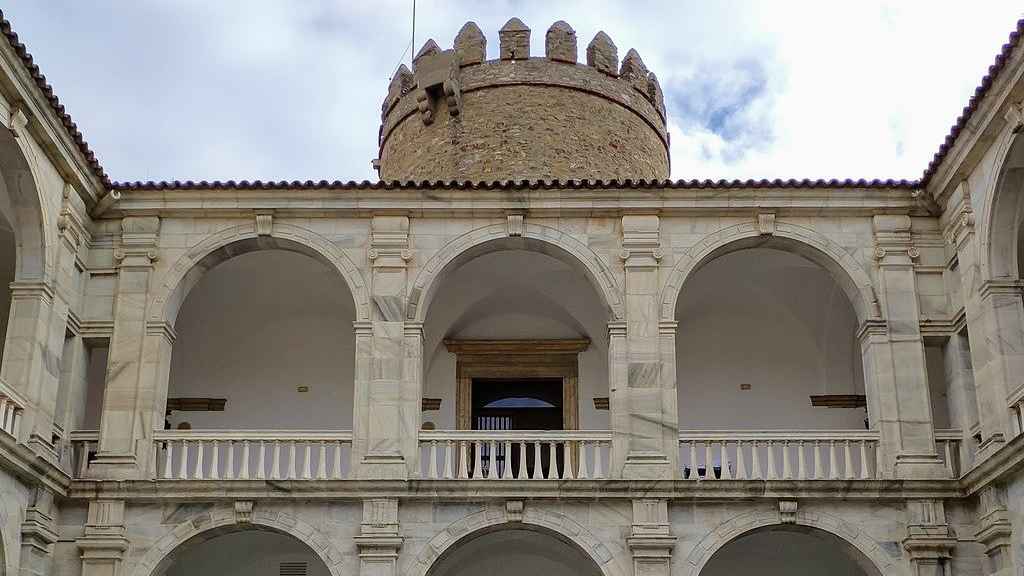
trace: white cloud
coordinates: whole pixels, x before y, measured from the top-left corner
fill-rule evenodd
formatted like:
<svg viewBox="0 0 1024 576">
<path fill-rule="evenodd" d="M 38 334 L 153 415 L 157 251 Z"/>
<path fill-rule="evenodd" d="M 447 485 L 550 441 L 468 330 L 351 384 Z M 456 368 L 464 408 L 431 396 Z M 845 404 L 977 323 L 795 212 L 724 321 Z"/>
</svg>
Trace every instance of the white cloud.
<svg viewBox="0 0 1024 576">
<path fill-rule="evenodd" d="M 581 52 L 599 28 L 609 33 L 623 54 L 634 46 L 665 86 L 670 105 L 674 178 L 875 177 L 918 178 L 1022 12 L 1018 0 L 972 2 L 923 0 L 655 2 L 504 0 L 495 2 L 418 0 L 417 47 L 430 36 L 446 47 L 465 20 L 476 20 L 489 38 L 489 53 L 497 52 L 497 29 L 513 14 L 533 28 L 534 54 L 543 51 L 543 33 L 553 20 L 564 19 L 577 29 Z M 391 72 L 409 41 L 411 0 L 372 2 L 313 0 L 145 0 L 138 3 L 14 0 L 4 9 L 112 176 L 117 179 L 373 179 L 368 160 L 375 156 L 380 104 Z"/>
</svg>

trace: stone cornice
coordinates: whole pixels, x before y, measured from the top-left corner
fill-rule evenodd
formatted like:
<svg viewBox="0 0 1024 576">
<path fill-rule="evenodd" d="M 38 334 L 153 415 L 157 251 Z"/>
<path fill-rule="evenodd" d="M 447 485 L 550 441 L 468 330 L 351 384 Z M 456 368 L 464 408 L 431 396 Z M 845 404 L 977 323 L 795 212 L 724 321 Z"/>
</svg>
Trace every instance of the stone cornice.
<svg viewBox="0 0 1024 576">
<path fill-rule="evenodd" d="M 37 454 L 26 445 L 17 443 L 5 435 L 0 435 L 0 468 L 30 486 L 43 486 L 62 496 L 66 495 L 71 482 L 70 476 L 50 461 Z"/>
</svg>

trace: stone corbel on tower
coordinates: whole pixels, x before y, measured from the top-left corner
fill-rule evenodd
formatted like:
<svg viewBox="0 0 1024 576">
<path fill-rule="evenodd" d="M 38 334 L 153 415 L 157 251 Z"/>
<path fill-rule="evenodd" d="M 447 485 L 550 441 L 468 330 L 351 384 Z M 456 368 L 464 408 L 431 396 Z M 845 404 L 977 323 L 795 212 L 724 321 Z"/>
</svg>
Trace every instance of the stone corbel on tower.
<svg viewBox="0 0 1024 576">
<path fill-rule="evenodd" d="M 458 116 L 461 112 L 461 93 L 459 52 L 455 50 L 441 50 L 433 40 L 428 40 L 413 61 L 413 74 L 417 88 L 416 95 L 417 104 L 423 123 L 428 125 L 433 123 L 435 112 L 441 99 L 445 101 L 450 116 Z"/>
</svg>

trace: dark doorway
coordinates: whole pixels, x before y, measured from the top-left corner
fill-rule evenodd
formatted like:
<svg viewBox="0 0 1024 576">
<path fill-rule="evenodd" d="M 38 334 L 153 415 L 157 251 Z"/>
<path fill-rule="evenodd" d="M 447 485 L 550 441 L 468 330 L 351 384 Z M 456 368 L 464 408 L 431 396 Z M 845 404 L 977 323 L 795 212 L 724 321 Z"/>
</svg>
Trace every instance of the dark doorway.
<svg viewBox="0 0 1024 576">
<path fill-rule="evenodd" d="M 505 379 L 487 378 L 475 378 L 472 382 L 472 425 L 474 430 L 564 430 L 563 411 L 563 380 L 558 378 Z M 525 475 L 533 477 L 535 473 L 550 477 L 552 449 L 559 470 L 563 467 L 564 446 L 543 443 L 527 447 Z M 484 444 L 481 448 L 481 458 L 483 467 L 489 467 L 492 460 L 491 451 L 495 451 L 493 460 L 497 472 L 504 469 L 506 458 L 510 458 L 513 474 L 519 475 L 520 467 L 524 464 L 519 445 L 498 442 L 492 445 Z M 539 458 L 541 469 L 535 468 Z"/>
</svg>

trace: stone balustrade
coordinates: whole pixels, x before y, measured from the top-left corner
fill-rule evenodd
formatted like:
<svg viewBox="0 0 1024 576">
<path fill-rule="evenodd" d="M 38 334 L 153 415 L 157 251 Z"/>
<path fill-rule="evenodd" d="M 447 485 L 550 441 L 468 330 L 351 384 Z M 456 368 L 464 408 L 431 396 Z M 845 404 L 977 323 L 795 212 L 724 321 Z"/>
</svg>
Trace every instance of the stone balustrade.
<svg viewBox="0 0 1024 576">
<path fill-rule="evenodd" d="M 961 465 L 961 444 L 963 440 L 963 431 L 960 429 L 937 429 L 935 432 L 936 449 L 945 466 L 947 472 L 950 478 L 959 478 L 964 471 Z"/>
<path fill-rule="evenodd" d="M 714 430 L 680 431 L 680 453 L 681 477 L 688 480 L 796 480 L 877 479 L 876 452 L 879 436 L 875 430 L 830 430 L 824 431 L 802 430 L 742 431 Z"/>
<path fill-rule="evenodd" d="M 18 438 L 18 430 L 25 407 L 25 403 L 13 389 L 2 380 L 0 380 L 0 431 L 15 438 Z"/>
<path fill-rule="evenodd" d="M 612 435 L 610 431 L 503 431 L 448 430 L 444 431 L 425 431 L 420 433 L 421 457 L 421 477 L 430 480 L 460 479 L 521 480 L 557 479 L 561 480 L 606 478 Z"/>
</svg>

